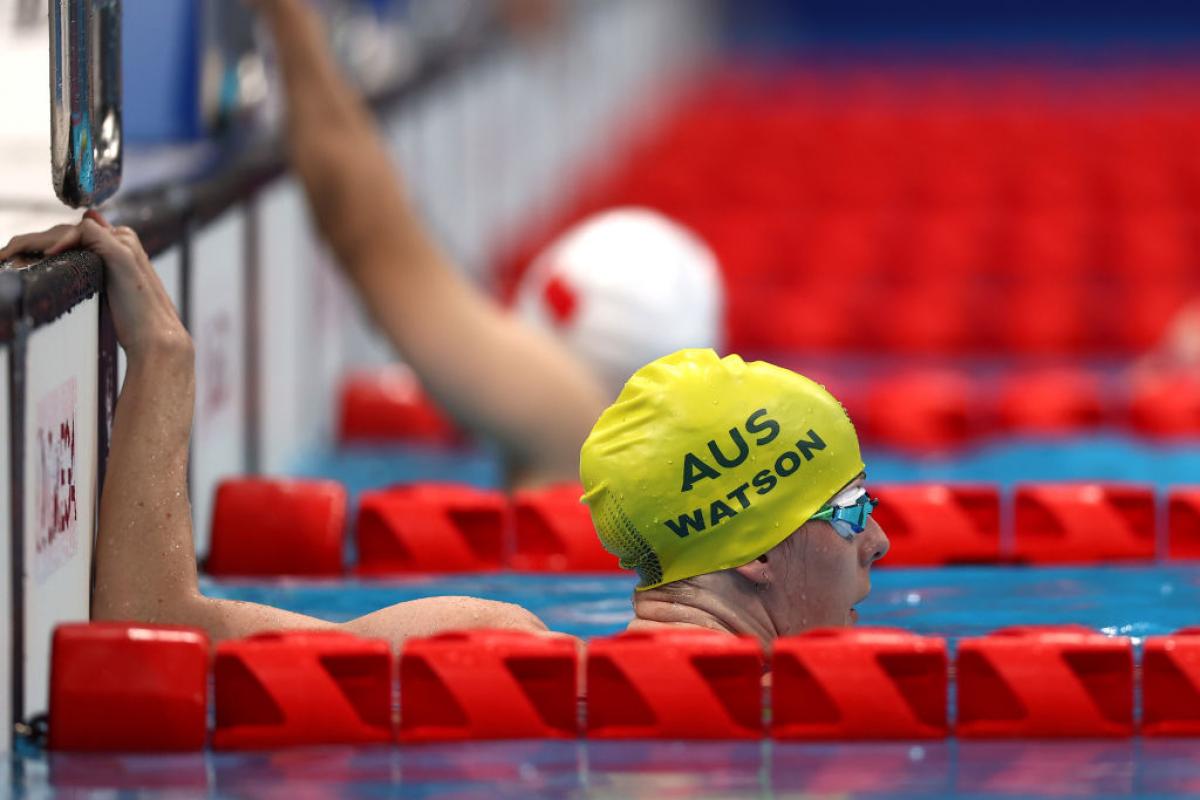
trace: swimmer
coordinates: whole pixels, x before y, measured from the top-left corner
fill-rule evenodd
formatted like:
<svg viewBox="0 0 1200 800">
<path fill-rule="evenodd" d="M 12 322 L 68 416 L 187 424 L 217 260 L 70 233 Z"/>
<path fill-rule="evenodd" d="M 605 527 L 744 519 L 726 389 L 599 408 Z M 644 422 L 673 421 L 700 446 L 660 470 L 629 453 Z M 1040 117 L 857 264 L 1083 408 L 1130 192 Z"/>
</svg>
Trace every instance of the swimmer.
<svg viewBox="0 0 1200 800">
<path fill-rule="evenodd" d="M 260 14 L 273 36 L 284 80 L 288 155 L 306 193 L 312 217 L 373 321 L 439 404 L 459 425 L 500 446 L 512 483 L 526 486 L 575 479 L 579 447 L 593 422 L 634 370 L 654 358 L 687 346 L 720 346 L 723 292 L 714 255 L 698 238 L 661 215 L 645 209 L 620 209 L 596 215 L 567 233 L 537 258 L 519 289 L 513 314 L 468 281 L 433 240 L 404 190 L 367 107 L 344 78 L 327 47 L 321 21 L 306 0 L 247 0 Z"/>
<path fill-rule="evenodd" d="M 870 567 L 888 552 L 889 540 L 871 514 L 876 502 L 867 492 L 857 434 L 843 407 L 823 387 L 790 371 L 764 362 L 745 363 L 735 354 L 720 359 L 712 350 L 691 348 L 657 359 L 633 375 L 616 401 L 601 416 L 580 451 L 580 473 L 593 522 L 603 545 L 640 578 L 633 599 L 635 617 L 629 629 L 696 628 L 753 636 L 763 643 L 812 628 L 853 625 L 857 620 L 856 605 L 870 593 Z"/>
<path fill-rule="evenodd" d="M 14 238 L 0 252 L 0 261 L 22 252 L 52 255 L 72 249 L 87 249 L 99 255 L 105 263 L 106 292 L 118 340 L 127 355 L 127 372 L 114 415 L 106 477 L 100 504 L 91 618 L 202 627 L 214 642 L 275 629 L 340 630 L 399 643 L 407 638 L 449 630 L 485 627 L 545 632 L 546 626 L 534 615 L 519 606 L 467 597 L 435 597 L 400 603 L 344 623 L 334 623 L 259 604 L 208 598 L 199 593 L 187 484 L 188 449 L 194 402 L 194 355 L 192 343 L 134 231 L 125 227 L 110 228 L 98 213 L 88 212 L 81 223 Z"/>
</svg>

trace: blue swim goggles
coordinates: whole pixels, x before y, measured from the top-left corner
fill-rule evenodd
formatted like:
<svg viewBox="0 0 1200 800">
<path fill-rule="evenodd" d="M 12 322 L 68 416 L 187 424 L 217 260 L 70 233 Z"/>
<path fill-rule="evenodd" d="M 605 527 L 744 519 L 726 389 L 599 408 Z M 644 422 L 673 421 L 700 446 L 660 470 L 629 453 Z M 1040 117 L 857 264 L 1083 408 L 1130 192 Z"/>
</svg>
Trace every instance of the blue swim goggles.
<svg viewBox="0 0 1200 800">
<path fill-rule="evenodd" d="M 852 543 L 857 536 L 863 532 L 870 516 L 878 503 L 877 499 L 869 496 L 864 487 L 857 487 L 843 491 L 835 497 L 828 504 L 809 519 L 828 521 L 841 538 Z"/>
</svg>

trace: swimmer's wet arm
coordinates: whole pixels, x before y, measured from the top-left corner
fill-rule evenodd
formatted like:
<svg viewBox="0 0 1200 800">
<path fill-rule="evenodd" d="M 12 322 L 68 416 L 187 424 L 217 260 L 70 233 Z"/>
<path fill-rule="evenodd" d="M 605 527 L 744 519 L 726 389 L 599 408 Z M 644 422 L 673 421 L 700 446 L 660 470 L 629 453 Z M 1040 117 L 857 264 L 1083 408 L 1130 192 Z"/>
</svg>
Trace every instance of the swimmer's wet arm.
<svg viewBox="0 0 1200 800">
<path fill-rule="evenodd" d="M 130 355 L 126 379 L 115 414 L 107 477 L 101 502 L 92 619 L 188 625 L 203 628 L 214 642 L 270 630 L 337 630 L 386 639 L 396 645 L 409 637 L 477 626 L 543 631 L 546 626 L 534 615 L 519 606 L 467 597 L 438 597 L 400 603 L 341 625 L 267 606 L 205 597 L 199 592 L 187 488 L 188 443 L 194 396 L 192 343 L 184 335 Z"/>
<path fill-rule="evenodd" d="M 498 442 L 525 476 L 549 481 L 576 478 L 579 448 L 606 403 L 599 380 L 556 341 L 518 322 L 463 278 L 429 235 L 404 193 L 366 107 L 342 75 L 327 48 L 319 20 L 304 0 L 257 0 L 274 34 L 285 78 L 289 148 L 292 164 L 303 182 L 314 217 L 373 318 L 436 399 L 464 426 Z"/>
<path fill-rule="evenodd" d="M 102 495 L 92 619 L 187 625 L 203 628 L 214 642 L 270 630 L 339 630 L 386 639 L 396 645 L 411 636 L 475 627 L 492 627 L 545 630 L 539 619 L 517 606 L 465 597 L 430 598 L 398 604 L 341 625 L 259 604 L 204 597 L 199 591 L 187 489 L 188 443 L 194 397 L 192 344 L 187 339 L 137 355 L 130 354 L 126 379 L 116 410 L 106 482 Z"/>
<path fill-rule="evenodd" d="M 110 228 L 99 215 L 89 211 L 83 222 L 14 238 L 0 250 L 0 259 L 21 253 L 39 252 L 51 255 L 78 248 L 94 251 L 105 261 L 106 299 L 111 309 L 118 339 L 127 354 L 128 370 L 115 413 L 105 484 L 101 499 L 92 606 L 92 619 L 180 624 L 204 628 L 214 640 L 279 629 L 340 629 L 383 637 L 395 642 L 418 633 L 483 626 L 544 630 L 545 626 L 527 611 L 508 604 L 465 598 L 434 598 L 401 604 L 341 625 L 265 606 L 207 598 L 199 593 L 187 488 L 187 461 L 194 395 L 193 345 L 135 233 L 127 228 Z"/>
<path fill-rule="evenodd" d="M 193 353 L 186 335 L 130 355 L 124 387 L 116 410 L 106 481 L 101 502 L 92 619 L 188 625 L 203 628 L 214 642 L 270 630 L 338 630 L 386 639 L 396 645 L 411 636 L 476 627 L 495 627 L 539 631 L 546 628 L 536 617 L 518 606 L 466 597 L 429 598 L 397 604 L 341 625 L 267 606 L 205 597 L 199 592 L 187 487 L 188 443 L 194 398 Z"/>
<path fill-rule="evenodd" d="M 199 592 L 187 488 L 188 443 L 194 398 L 193 353 L 186 336 L 129 356 L 128 369 L 115 416 L 107 476 L 101 503 L 92 619 L 188 625 L 203 628 L 214 642 L 270 630 L 339 630 L 386 639 L 396 645 L 411 636 L 475 627 L 492 627 L 546 630 L 538 618 L 518 606 L 464 597 L 429 598 L 398 604 L 341 625 L 267 606 L 205 597 Z"/>
<path fill-rule="evenodd" d="M 115 410 L 106 478 L 100 504 L 92 609 L 93 619 L 193 625 L 204 628 L 216 639 L 257 628 L 328 624 L 269 608 L 211 600 L 199 593 L 187 485 L 189 441 L 195 393 L 193 345 L 136 235 L 127 228 L 110 229 L 97 214 L 73 229 L 58 247 L 82 246 L 97 252 L 105 260 L 106 292 L 118 338 L 127 355 L 126 378 Z"/>
</svg>

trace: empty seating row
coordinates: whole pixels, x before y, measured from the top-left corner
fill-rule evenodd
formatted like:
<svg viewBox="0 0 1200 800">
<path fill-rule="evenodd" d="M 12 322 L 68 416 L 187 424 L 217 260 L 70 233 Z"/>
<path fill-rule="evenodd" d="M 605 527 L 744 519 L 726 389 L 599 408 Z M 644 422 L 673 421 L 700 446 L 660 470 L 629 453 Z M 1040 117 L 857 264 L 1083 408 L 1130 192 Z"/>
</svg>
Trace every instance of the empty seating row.
<svg viewBox="0 0 1200 800">
<path fill-rule="evenodd" d="M 117 623 L 63 625 L 54 633 L 48 746 L 61 750 L 160 751 L 201 749 L 208 740 L 209 675 L 213 692 L 212 747 L 233 750 L 324 744 L 534 738 L 655 739 L 791 739 L 826 740 L 977 738 L 1171 736 L 1200 734 L 1200 635 L 1193 629 L 1146 639 L 1139 671 L 1130 638 L 1106 636 L 1081 626 L 1016 627 L 959 640 L 952 658 L 946 639 L 893 629 L 822 629 L 778 640 L 767 654 L 755 640 L 712 632 L 679 630 L 626 633 L 582 643 L 569 637 L 480 630 L 407 640 L 396 659 L 387 642 L 336 633 L 286 632 L 222 642 L 212 652 L 202 631 Z M 1135 714 L 1134 691 L 1140 681 L 1141 719 Z"/>
</svg>

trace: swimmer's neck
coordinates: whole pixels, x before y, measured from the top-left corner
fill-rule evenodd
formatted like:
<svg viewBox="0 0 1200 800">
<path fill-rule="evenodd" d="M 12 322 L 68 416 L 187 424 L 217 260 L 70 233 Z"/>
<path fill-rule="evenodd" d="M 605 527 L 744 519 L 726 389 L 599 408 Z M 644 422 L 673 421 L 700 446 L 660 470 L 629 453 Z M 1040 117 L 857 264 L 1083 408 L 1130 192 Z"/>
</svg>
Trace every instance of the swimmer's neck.
<svg viewBox="0 0 1200 800">
<path fill-rule="evenodd" d="M 706 575 L 638 593 L 633 598 L 635 618 L 627 628 L 631 631 L 651 631 L 672 628 L 694 628 L 755 637 L 765 648 L 778 637 L 779 633 L 767 609 L 754 592 L 748 592 L 734 580 L 727 580 L 725 575 Z"/>
</svg>

